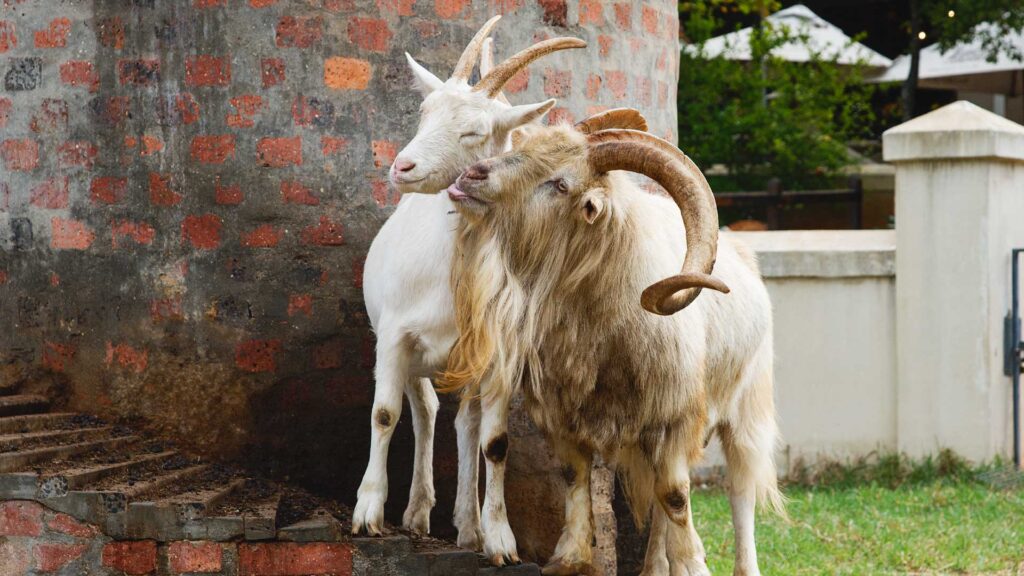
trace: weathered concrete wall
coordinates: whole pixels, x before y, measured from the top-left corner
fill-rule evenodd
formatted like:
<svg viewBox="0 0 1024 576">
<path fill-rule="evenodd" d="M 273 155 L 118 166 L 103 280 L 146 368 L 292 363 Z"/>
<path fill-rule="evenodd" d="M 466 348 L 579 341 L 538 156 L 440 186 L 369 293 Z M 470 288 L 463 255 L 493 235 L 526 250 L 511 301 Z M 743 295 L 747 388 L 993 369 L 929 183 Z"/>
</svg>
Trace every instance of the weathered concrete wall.
<svg viewBox="0 0 1024 576">
<path fill-rule="evenodd" d="M 542 37 L 573 34 L 589 41 L 590 49 L 546 57 L 505 89 L 514 103 L 559 97 L 553 117 L 576 118 L 603 107 L 630 105 L 643 110 L 657 134 L 674 137 L 677 20 L 675 3 L 592 0 L 67 0 L 4 0 L 0 5 L 0 360 L 3 378 L 49 384 L 77 409 L 144 419 L 192 447 L 252 461 L 351 500 L 366 458 L 373 341 L 361 303 L 361 271 L 366 248 L 398 197 L 386 185 L 386 168 L 416 127 L 418 101 L 401 53 L 407 50 L 444 77 L 474 30 L 494 12 L 507 13 L 495 35 L 499 59 Z M 455 466 L 450 406 L 439 423 L 437 476 L 440 489 L 435 526 L 448 521 Z M 411 450 L 406 422 L 393 443 L 391 517 L 404 506 Z"/>
</svg>

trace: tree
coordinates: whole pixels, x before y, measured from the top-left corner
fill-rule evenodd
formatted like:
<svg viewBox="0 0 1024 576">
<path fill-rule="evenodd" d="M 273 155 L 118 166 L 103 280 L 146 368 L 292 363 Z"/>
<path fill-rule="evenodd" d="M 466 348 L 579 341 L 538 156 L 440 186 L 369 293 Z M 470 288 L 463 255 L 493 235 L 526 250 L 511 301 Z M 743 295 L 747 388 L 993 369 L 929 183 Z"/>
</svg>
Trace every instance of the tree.
<svg viewBox="0 0 1024 576">
<path fill-rule="evenodd" d="M 853 160 L 845 143 L 869 134 L 872 116 L 869 98 L 874 87 L 862 83 L 860 68 L 839 66 L 825 55 L 819 55 L 808 62 L 794 63 L 772 56 L 773 49 L 788 42 L 806 42 L 797 31 L 777 28 L 762 19 L 751 36 L 751 61 L 743 62 L 707 56 L 702 47 L 706 40 L 723 30 L 721 14 L 726 10 L 758 15 L 778 7 L 777 3 L 751 0 L 703 0 L 681 4 L 685 35 L 691 43 L 681 54 L 678 100 L 680 145 L 704 170 L 718 163 L 728 168 L 728 177 L 716 177 L 716 190 L 763 190 L 769 178 L 778 176 L 789 189 L 822 187 Z"/>
<path fill-rule="evenodd" d="M 915 100 L 919 76 L 920 54 L 923 42 L 928 36 L 927 30 L 931 30 L 943 52 L 961 42 L 980 39 L 990 61 L 994 61 L 1001 53 L 1019 61 L 1024 60 L 1024 53 L 1009 41 L 1009 34 L 1024 30 L 1024 2 L 1016 0 L 908 0 L 910 12 L 909 30 L 910 36 L 908 51 L 911 57 L 908 75 L 902 86 L 901 95 L 904 121 L 914 118 Z"/>
</svg>

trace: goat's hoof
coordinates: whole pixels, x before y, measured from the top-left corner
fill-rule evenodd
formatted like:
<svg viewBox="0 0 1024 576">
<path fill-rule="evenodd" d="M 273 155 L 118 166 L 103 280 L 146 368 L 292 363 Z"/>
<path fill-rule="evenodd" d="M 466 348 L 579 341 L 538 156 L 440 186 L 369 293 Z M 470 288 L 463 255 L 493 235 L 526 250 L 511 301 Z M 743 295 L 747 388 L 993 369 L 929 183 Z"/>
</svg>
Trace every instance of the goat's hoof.
<svg viewBox="0 0 1024 576">
<path fill-rule="evenodd" d="M 403 528 L 410 530 L 419 535 L 428 535 L 430 531 L 430 522 L 431 504 L 428 502 L 418 504 L 411 502 L 403 516 Z"/>
<path fill-rule="evenodd" d="M 485 522 L 483 533 L 484 537 L 483 541 L 484 555 L 496 566 L 502 566 L 508 564 L 519 564 L 520 560 L 517 551 L 516 541 L 513 533 L 507 522 L 497 522 L 488 524 Z"/>
<path fill-rule="evenodd" d="M 591 564 L 583 562 L 564 562 L 557 560 L 553 560 L 543 567 L 541 572 L 545 576 L 562 576 L 589 575 L 593 573 Z"/>
<path fill-rule="evenodd" d="M 382 536 L 384 532 L 383 510 L 384 502 L 382 495 L 372 493 L 368 493 L 359 497 L 352 518 L 352 534 L 356 535 L 363 534 L 374 536 Z"/>
<path fill-rule="evenodd" d="M 477 528 L 472 529 L 467 529 L 459 530 L 457 541 L 457 545 L 462 548 L 479 552 L 483 550 L 483 533 Z"/>
<path fill-rule="evenodd" d="M 686 576 L 711 576 L 711 573 L 705 561 L 699 558 L 691 558 L 676 562 L 670 562 L 672 565 L 671 573 Z"/>
</svg>

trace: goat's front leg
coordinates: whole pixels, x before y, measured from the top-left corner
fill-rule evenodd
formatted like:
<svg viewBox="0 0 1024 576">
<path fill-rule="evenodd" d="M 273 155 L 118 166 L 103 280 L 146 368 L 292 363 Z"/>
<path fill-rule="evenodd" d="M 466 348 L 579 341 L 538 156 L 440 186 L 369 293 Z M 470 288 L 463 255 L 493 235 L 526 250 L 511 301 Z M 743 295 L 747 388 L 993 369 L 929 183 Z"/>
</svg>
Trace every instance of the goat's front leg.
<svg viewBox="0 0 1024 576">
<path fill-rule="evenodd" d="M 515 539 L 508 522 L 504 496 L 504 478 L 509 445 L 507 430 L 509 400 L 501 392 L 489 394 L 484 387 L 481 391 L 481 447 L 484 451 L 486 471 L 486 489 L 482 515 L 483 543 L 484 554 L 496 566 L 519 562 Z"/>
<path fill-rule="evenodd" d="M 655 490 L 660 506 L 655 506 L 654 515 L 663 514 L 667 517 L 666 543 L 665 548 L 672 576 L 711 576 L 707 567 L 705 550 L 693 524 L 690 491 L 689 463 L 682 445 L 669 440 L 662 451 L 663 457 L 655 472 Z"/>
<path fill-rule="evenodd" d="M 439 402 L 431 380 L 424 378 L 411 378 L 407 384 L 406 393 L 409 400 L 415 441 L 414 466 L 408 504 L 403 516 L 403 527 L 422 535 L 428 534 L 430 529 L 430 515 L 435 502 L 435 495 L 433 481 L 433 455 L 434 433 Z"/>
<path fill-rule="evenodd" d="M 458 448 L 458 483 L 453 522 L 458 531 L 457 546 L 473 550 L 480 550 L 483 542 L 478 491 L 479 481 L 480 431 L 481 410 L 480 401 L 476 396 L 462 399 L 455 422 Z"/>
<path fill-rule="evenodd" d="M 352 534 L 367 533 L 380 536 L 384 529 L 384 504 L 388 496 L 387 458 L 390 441 L 402 411 L 402 392 L 410 381 L 408 352 L 400 339 L 388 338 L 383 333 L 378 341 L 375 373 L 376 381 L 375 394 L 371 418 L 371 441 L 369 461 L 357 494 L 357 503 L 353 513 Z"/>
<path fill-rule="evenodd" d="M 554 440 L 553 446 L 563 466 L 563 474 L 567 484 L 565 508 L 565 523 L 562 533 L 552 557 L 542 571 L 543 575 L 569 575 L 590 573 L 593 559 L 592 543 L 594 536 L 594 527 L 591 497 L 590 476 L 593 456 L 572 443 L 561 440 Z"/>
</svg>

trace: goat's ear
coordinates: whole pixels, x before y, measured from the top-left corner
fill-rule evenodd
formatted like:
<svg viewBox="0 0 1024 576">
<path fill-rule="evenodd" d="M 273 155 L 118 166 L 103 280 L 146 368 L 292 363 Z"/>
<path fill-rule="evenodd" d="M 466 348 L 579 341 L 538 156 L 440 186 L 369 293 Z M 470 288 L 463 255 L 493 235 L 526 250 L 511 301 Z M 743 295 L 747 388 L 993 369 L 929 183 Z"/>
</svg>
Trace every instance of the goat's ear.
<svg viewBox="0 0 1024 576">
<path fill-rule="evenodd" d="M 581 195 L 579 202 L 579 212 L 583 220 L 588 224 L 593 224 L 603 213 L 607 198 L 606 192 L 604 188 L 592 188 Z"/>
<path fill-rule="evenodd" d="M 511 130 L 528 123 L 541 119 L 553 108 L 557 101 L 552 99 L 536 104 L 516 105 L 502 112 L 498 120 L 498 124 L 506 130 Z"/>
<path fill-rule="evenodd" d="M 425 96 L 438 89 L 443 86 L 443 82 L 432 73 L 413 59 L 414 58 L 406 51 L 405 56 L 414 76 L 416 88 Z"/>
</svg>

